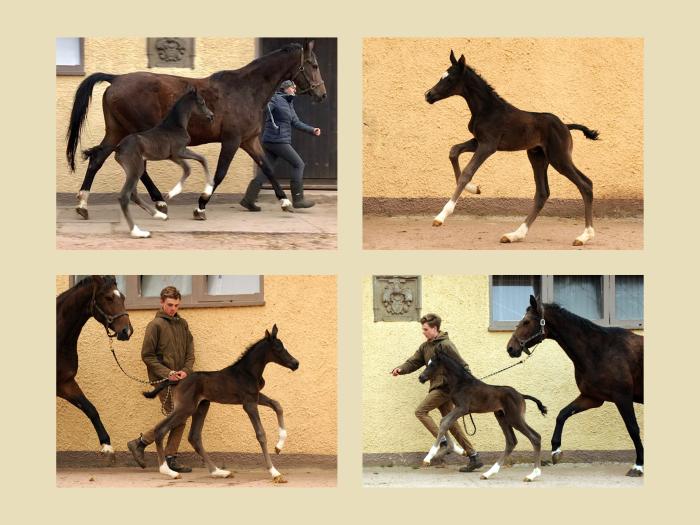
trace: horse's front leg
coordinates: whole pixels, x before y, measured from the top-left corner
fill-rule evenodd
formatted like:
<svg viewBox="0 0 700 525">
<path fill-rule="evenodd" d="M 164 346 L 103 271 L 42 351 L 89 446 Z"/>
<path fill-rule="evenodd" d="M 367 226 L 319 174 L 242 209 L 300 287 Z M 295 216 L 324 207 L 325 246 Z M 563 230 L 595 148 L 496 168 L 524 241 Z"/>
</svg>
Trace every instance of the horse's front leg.
<svg viewBox="0 0 700 525">
<path fill-rule="evenodd" d="M 452 197 L 445 205 L 440 213 L 433 219 L 433 226 L 441 226 L 445 221 L 447 217 L 453 213 L 457 201 L 467 185 L 470 182 L 478 168 L 482 165 L 485 160 L 496 151 L 496 148 L 491 146 L 480 143 L 476 151 L 465 168 L 462 172 L 458 179 L 456 189 Z"/>
<path fill-rule="evenodd" d="M 459 177 L 461 173 L 461 169 L 459 163 L 459 157 L 462 153 L 471 152 L 475 152 L 478 146 L 476 139 L 471 139 L 469 141 L 455 145 L 450 149 L 449 156 L 450 161 L 454 170 L 455 182 L 457 185 L 459 182 Z M 470 182 L 464 188 L 469 192 L 475 194 L 480 194 L 481 192 L 479 186 Z"/>
<path fill-rule="evenodd" d="M 166 194 L 165 199 L 168 201 L 174 197 L 182 192 L 183 186 L 186 181 L 189 177 L 191 173 L 191 169 L 188 163 L 184 159 L 179 156 L 174 156 L 170 158 L 171 161 L 181 167 L 183 173 L 180 180 L 176 183 L 174 187 Z M 209 195 L 211 195 L 211 191 L 209 191 Z"/>
<path fill-rule="evenodd" d="M 644 453 L 643 446 L 640 435 L 640 430 L 634 410 L 633 402 L 631 400 L 617 401 L 616 404 L 617 408 L 625 423 L 628 432 L 634 444 L 636 453 L 636 458 L 635 465 L 628 471 L 626 475 L 632 477 L 639 477 L 643 476 L 644 466 Z"/>
<path fill-rule="evenodd" d="M 265 432 L 260 419 L 257 402 L 249 402 L 242 405 L 248 415 L 255 430 L 256 436 L 261 448 L 266 466 L 272 478 L 273 483 L 285 483 L 287 482 L 280 473 L 273 465 L 267 447 L 266 433 Z"/>
<path fill-rule="evenodd" d="M 187 148 L 185 148 L 180 154 L 179 156 L 184 159 L 191 159 L 197 161 L 202 165 L 205 175 L 205 186 L 202 194 L 211 196 L 214 188 L 214 182 L 209 170 L 207 161 L 205 157 Z M 181 182 L 183 185 L 186 178 L 183 174 L 183 179 Z"/>
<path fill-rule="evenodd" d="M 551 440 L 552 456 L 552 463 L 556 464 L 560 461 L 562 454 L 561 447 L 562 433 L 566 420 L 573 415 L 592 408 L 596 408 L 602 405 L 603 401 L 591 398 L 581 394 L 573 401 L 561 410 L 557 416 L 555 429 Z"/>
<path fill-rule="evenodd" d="M 287 437 L 287 433 L 284 422 L 283 411 L 281 404 L 277 401 L 270 398 L 261 393 L 260 392 L 258 403 L 260 405 L 270 407 L 275 413 L 277 417 L 279 433 L 279 440 L 275 447 L 275 451 L 278 455 L 284 446 Z"/>
<path fill-rule="evenodd" d="M 456 406 L 451 412 L 442 418 L 438 430 L 435 442 L 423 460 L 423 465 L 428 466 L 439 450 L 441 441 L 445 438 L 449 429 L 459 417 L 469 412 L 468 409 Z M 448 446 L 450 444 L 448 440 Z"/>
<path fill-rule="evenodd" d="M 223 140 L 215 174 L 211 193 L 202 193 L 199 198 L 198 202 L 198 206 L 193 213 L 193 217 L 198 220 L 206 220 L 206 207 L 216 189 L 225 177 L 236 152 L 240 145 L 240 137 L 230 137 Z"/>
</svg>

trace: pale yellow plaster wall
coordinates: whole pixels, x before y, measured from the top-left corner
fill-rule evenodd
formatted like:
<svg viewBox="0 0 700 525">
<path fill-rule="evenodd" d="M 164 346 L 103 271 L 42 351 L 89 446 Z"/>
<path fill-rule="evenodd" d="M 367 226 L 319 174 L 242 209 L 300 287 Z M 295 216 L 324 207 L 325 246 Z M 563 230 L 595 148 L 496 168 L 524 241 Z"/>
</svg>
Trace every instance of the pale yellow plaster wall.
<svg viewBox="0 0 700 525">
<path fill-rule="evenodd" d="M 391 453 L 427 451 L 432 443 L 432 437 L 414 415 L 414 410 L 426 395 L 428 386 L 418 383 L 419 371 L 404 376 L 392 377 L 389 372 L 410 357 L 424 340 L 419 323 L 391 322 L 373 323 L 372 278 L 366 277 L 363 286 L 363 450 L 367 453 Z M 511 332 L 488 332 L 489 308 L 488 276 L 427 276 L 422 277 L 422 313 L 435 312 L 443 318 L 442 329 L 446 330 L 475 375 L 481 377 L 516 362 L 507 355 L 506 346 Z M 511 385 L 521 392 L 538 397 L 550 410 L 549 416 L 541 417 L 534 403 L 527 402 L 527 422 L 543 436 L 543 448 L 548 449 L 558 411 L 578 395 L 571 362 L 555 342 L 547 340 L 538 347 L 532 359 L 526 363 L 485 381 L 491 384 Z M 562 448 L 570 450 L 613 450 L 634 449 L 623 422 L 614 406 L 607 402 L 601 408 L 576 415 L 566 422 Z M 501 430 L 492 414 L 473 415 L 479 431 L 471 441 L 479 451 L 501 451 L 505 443 Z M 531 449 L 528 440 L 518 433 L 518 450 Z M 643 407 L 636 404 L 636 414 L 643 430 Z M 467 418 L 468 430 L 472 426 Z M 433 415 L 439 421 L 436 410 Z"/>
<path fill-rule="evenodd" d="M 264 285 L 266 305 L 257 307 L 199 308 L 181 310 L 194 336 L 196 357 L 195 370 L 218 370 L 232 363 L 247 345 L 263 337 L 265 331 L 277 322 L 280 338 L 286 347 L 300 362 L 300 368 L 295 373 L 273 364 L 266 367 L 264 393 L 282 403 L 289 436 L 284 450 L 289 453 L 335 455 L 337 438 L 337 308 L 335 276 L 265 276 Z M 119 371 L 108 348 L 108 341 L 102 326 L 92 319 L 86 325 L 79 340 L 80 365 L 77 380 L 86 395 L 98 409 L 116 450 L 126 450 L 126 442 L 162 419 L 159 402 L 141 397 L 144 386 L 129 380 Z M 250 421 L 240 406 L 223 405 L 212 403 L 202 437 L 209 451 L 258 452 L 259 448 Z M 56 450 L 97 450 L 98 441 L 90 421 L 78 410 L 62 399 L 56 399 Z M 145 327 L 155 314 L 155 310 L 131 310 L 130 316 L 135 332 L 129 342 L 115 341 L 114 345 L 123 367 L 133 375 L 143 378 L 147 376 L 140 354 Z M 277 434 L 276 420 L 272 411 L 263 407 L 260 411 L 269 442 L 275 442 Z M 57 294 L 68 288 L 68 277 L 62 276 L 56 278 Z M 183 439 L 182 451 L 192 451 L 190 445 Z"/>
<path fill-rule="evenodd" d="M 595 198 L 643 199 L 643 39 L 601 38 L 437 39 L 371 38 L 364 41 L 363 56 L 364 142 L 363 193 L 365 197 L 415 198 L 420 197 L 449 197 L 454 190 L 454 178 L 448 155 L 451 146 L 473 138 L 467 129 L 470 113 L 463 97 L 453 97 L 428 105 L 423 94 L 436 83 L 450 64 L 449 53 L 453 48 L 457 57 L 461 55 L 510 103 L 523 110 L 554 113 L 566 123 L 579 123 L 600 131 L 601 139 L 596 142 L 585 139 L 580 132 L 574 131 L 573 159 L 576 165 L 593 180 Z M 484 197 L 533 197 L 535 188 L 532 170 L 525 152 L 497 152 L 477 172 L 475 182 L 481 185 Z M 568 180 L 550 168 L 551 198 L 580 198 L 578 191 Z M 462 168 L 472 155 L 467 153 L 461 157 Z"/>
<path fill-rule="evenodd" d="M 195 38 L 195 68 L 147 68 L 146 38 L 85 38 L 85 76 L 97 72 L 120 74 L 138 71 L 145 71 L 197 78 L 205 77 L 224 69 L 238 69 L 255 59 L 255 38 Z M 57 192 L 78 192 L 87 168 L 87 162 L 82 160 L 81 151 L 100 143 L 104 135 L 104 120 L 102 114 L 102 95 L 110 83 L 103 82 L 95 86 L 86 124 L 81 137 L 82 144 L 79 148 L 76 157 L 76 173 L 70 173 L 65 154 L 67 129 L 76 89 L 85 77 L 79 76 L 56 76 L 56 158 Z M 254 174 L 254 164 L 245 152 L 239 151 L 234 158 L 227 175 L 217 192 L 242 192 Z M 124 182 L 124 172 L 111 155 L 97 175 L 92 186 L 92 192 L 119 192 Z M 181 178 L 181 168 L 170 162 L 150 162 L 148 171 L 161 191 L 165 193 Z M 199 163 L 192 163 L 192 175 L 185 186 L 185 191 L 200 192 L 204 185 L 204 173 Z M 194 146 L 195 150 L 206 157 L 213 176 L 215 170 L 220 148 L 219 144 Z M 139 191 L 145 191 L 142 185 Z"/>
</svg>

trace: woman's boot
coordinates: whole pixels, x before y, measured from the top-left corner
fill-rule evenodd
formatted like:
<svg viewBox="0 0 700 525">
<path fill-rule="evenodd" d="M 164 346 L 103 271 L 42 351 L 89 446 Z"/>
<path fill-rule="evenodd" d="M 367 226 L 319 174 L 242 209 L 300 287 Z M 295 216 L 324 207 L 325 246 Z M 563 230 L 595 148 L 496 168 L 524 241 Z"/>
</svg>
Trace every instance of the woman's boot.
<svg viewBox="0 0 700 525">
<path fill-rule="evenodd" d="M 296 208 L 309 208 L 314 206 L 315 202 L 309 200 L 305 200 L 304 197 L 303 182 L 290 181 L 290 190 L 291 188 L 293 207 Z"/>
<path fill-rule="evenodd" d="M 248 186 L 244 196 L 240 203 L 243 207 L 250 211 L 257 212 L 261 211 L 261 208 L 255 204 L 259 193 L 262 187 L 262 183 L 255 179 L 252 179 Z"/>
</svg>

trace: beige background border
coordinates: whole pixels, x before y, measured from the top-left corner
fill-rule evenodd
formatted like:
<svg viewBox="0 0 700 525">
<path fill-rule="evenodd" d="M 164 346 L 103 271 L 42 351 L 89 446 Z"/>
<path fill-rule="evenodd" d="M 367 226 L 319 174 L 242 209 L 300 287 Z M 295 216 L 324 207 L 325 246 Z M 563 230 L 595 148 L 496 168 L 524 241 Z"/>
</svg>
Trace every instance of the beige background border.
<svg viewBox="0 0 700 525">
<path fill-rule="evenodd" d="M 697 268 L 695 220 L 698 190 L 697 162 L 691 162 L 697 151 L 697 18 L 678 0 L 652 4 L 627 1 L 467 3 L 463 2 L 417 3 L 413 9 L 405 2 L 310 3 L 294 4 L 223 2 L 212 8 L 205 2 L 144 3 L 125 0 L 116 5 L 66 1 L 57 5 L 13 4 L 4 35 L 3 134 L 5 201 L 5 276 L 3 288 L 3 387 L 2 478 L 5 516 L 52 523 L 129 523 L 168 519 L 178 523 L 254 519 L 288 524 L 382 522 L 407 524 L 434 521 L 437 506 L 451 505 L 445 514 L 463 519 L 504 523 L 519 519 L 537 523 L 654 522 L 693 515 L 696 495 L 695 440 L 699 424 L 692 417 L 696 401 L 680 395 L 697 383 L 697 285 L 690 276 Z M 339 143 L 340 224 L 338 253 L 172 253 L 59 253 L 55 251 L 54 174 L 54 37 L 84 34 L 124 36 L 169 33 L 196 35 L 281 35 L 293 32 L 316 32 L 338 37 L 340 66 Z M 361 276 L 368 274 L 437 272 L 448 273 L 645 273 L 647 290 L 646 318 L 648 393 L 646 417 L 647 476 L 643 490 L 484 490 L 464 492 L 439 490 L 369 490 L 361 488 L 361 349 Z M 56 273 L 160 273 L 165 266 L 182 273 L 339 273 L 339 477 L 337 490 L 195 490 L 178 500 L 171 491 L 105 489 L 90 492 L 54 488 L 55 434 L 53 303 Z M 417 253 L 411 254 L 361 253 L 361 61 L 363 36 L 392 35 L 419 36 L 462 34 L 481 36 L 641 36 L 645 38 L 645 231 L 645 251 L 624 253 Z M 28 354 L 37 366 L 26 369 Z M 137 5 L 138 17 L 125 7 Z"/>
</svg>

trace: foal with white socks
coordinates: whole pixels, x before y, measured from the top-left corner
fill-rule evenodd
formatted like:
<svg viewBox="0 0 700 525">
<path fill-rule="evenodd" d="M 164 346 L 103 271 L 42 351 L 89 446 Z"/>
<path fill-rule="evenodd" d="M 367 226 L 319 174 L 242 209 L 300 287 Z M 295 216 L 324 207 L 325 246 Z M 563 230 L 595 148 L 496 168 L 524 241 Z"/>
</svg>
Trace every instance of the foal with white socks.
<svg viewBox="0 0 700 525">
<path fill-rule="evenodd" d="M 468 127 L 474 138 L 451 148 L 449 156 L 453 168 L 457 187 L 453 195 L 433 221 L 433 226 L 441 226 L 453 212 L 457 201 L 465 189 L 472 194 L 480 194 L 480 187 L 470 182 L 477 170 L 487 158 L 497 151 L 513 151 L 526 150 L 534 172 L 536 191 L 533 208 L 523 224 L 516 230 L 502 236 L 501 243 L 521 242 L 550 195 L 546 170 L 550 164 L 577 186 L 583 198 L 585 209 L 585 228 L 583 233 L 573 241 L 575 246 L 584 245 L 595 236 L 592 221 L 592 182 L 573 163 L 571 156 L 573 144 L 570 130 L 575 129 L 583 132 L 586 138 L 595 141 L 598 137 L 598 132 L 579 124 L 565 124 L 553 114 L 529 112 L 518 109 L 506 101 L 466 63 L 463 54 L 458 61 L 452 51 L 450 55 L 451 66 L 442 76 L 439 82 L 425 94 L 426 101 L 431 104 L 454 95 L 462 96 L 467 102 L 471 115 Z M 464 170 L 460 172 L 459 155 L 469 151 L 474 154 Z"/>
<path fill-rule="evenodd" d="M 148 203 L 140 198 L 137 192 L 137 184 L 145 169 L 145 162 L 149 160 L 171 160 L 183 169 L 183 177 L 166 196 L 166 201 L 182 191 L 182 186 L 192 171 L 185 159 L 197 160 L 204 168 L 206 179 L 204 194 L 210 196 L 213 190 L 213 179 L 210 175 L 205 157 L 187 148 L 191 138 L 186 130 L 191 116 L 196 113 L 212 122 L 214 116 L 197 90 L 190 86 L 176 102 L 160 124 L 146 131 L 129 135 L 123 139 L 115 149 L 115 158 L 125 171 L 126 179 L 120 195 L 120 205 L 129 227 L 131 238 L 150 238 L 150 232 L 141 230 L 134 223 L 129 210 L 129 200 L 132 200 L 155 218 L 167 220 L 168 216 L 154 208 Z"/>
</svg>

